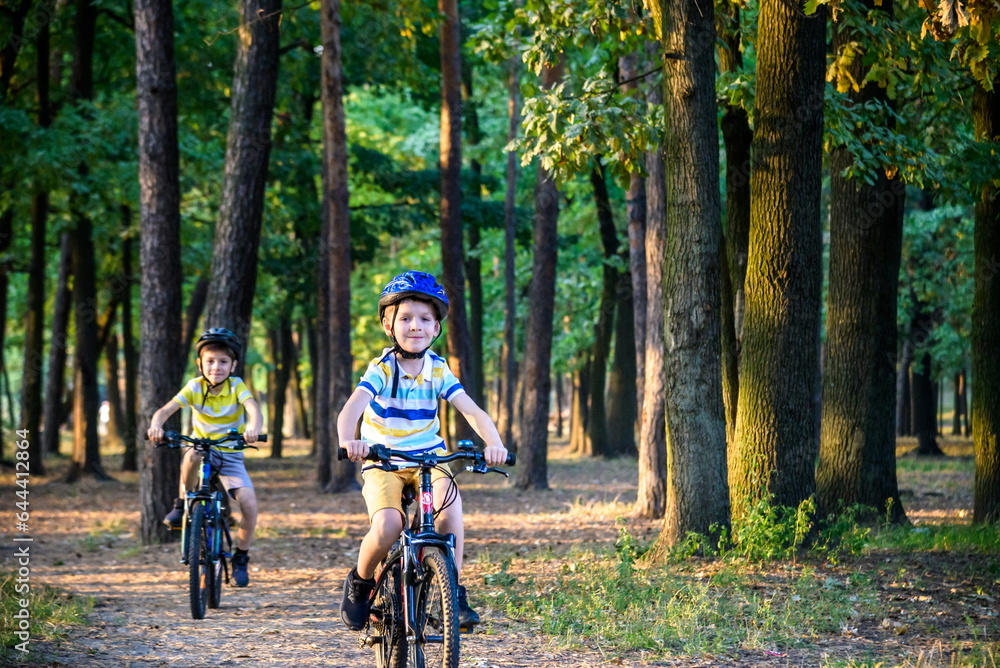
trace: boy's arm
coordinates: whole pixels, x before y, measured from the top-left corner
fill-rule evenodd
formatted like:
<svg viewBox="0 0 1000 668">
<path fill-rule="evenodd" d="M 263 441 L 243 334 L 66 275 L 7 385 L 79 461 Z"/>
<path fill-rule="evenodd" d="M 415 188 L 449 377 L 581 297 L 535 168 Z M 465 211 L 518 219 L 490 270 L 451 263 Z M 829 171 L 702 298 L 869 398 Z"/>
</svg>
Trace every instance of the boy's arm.
<svg viewBox="0 0 1000 668">
<path fill-rule="evenodd" d="M 354 462 L 360 461 L 368 454 L 369 448 L 368 444 L 361 440 L 356 440 L 355 436 L 357 425 L 372 397 L 364 390 L 356 388 L 338 415 L 337 428 L 339 446 L 347 451 L 349 459 Z"/>
<path fill-rule="evenodd" d="M 507 457 L 507 449 L 503 446 L 501 438 L 493 420 L 472 399 L 469 395 L 463 392 L 451 400 L 452 405 L 464 415 L 478 435 L 486 442 L 484 453 L 487 464 L 491 466 L 503 465 Z"/>
<path fill-rule="evenodd" d="M 245 400 L 243 405 L 250 418 L 243 434 L 245 442 L 249 444 L 256 442 L 257 438 L 261 433 L 263 421 L 262 414 L 259 404 L 252 397 Z"/>
<path fill-rule="evenodd" d="M 172 399 L 154 413 L 151 419 L 150 425 L 147 431 L 147 439 L 154 441 L 162 441 L 164 432 L 162 428 L 164 423 L 182 406 Z"/>
</svg>

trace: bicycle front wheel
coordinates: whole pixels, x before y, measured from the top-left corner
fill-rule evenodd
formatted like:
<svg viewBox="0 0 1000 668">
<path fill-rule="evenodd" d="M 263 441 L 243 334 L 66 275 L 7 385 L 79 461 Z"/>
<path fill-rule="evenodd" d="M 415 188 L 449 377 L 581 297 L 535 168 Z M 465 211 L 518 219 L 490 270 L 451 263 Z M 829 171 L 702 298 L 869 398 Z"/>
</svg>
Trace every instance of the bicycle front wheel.
<svg viewBox="0 0 1000 668">
<path fill-rule="evenodd" d="M 207 596 L 207 608 L 217 609 L 221 603 L 223 572 L 225 557 L 223 550 L 223 537 L 220 495 L 217 491 L 214 503 L 214 510 L 210 518 L 206 516 L 206 533 L 209 538 L 208 559 L 204 566 Z"/>
<path fill-rule="evenodd" d="M 403 618 L 400 567 L 400 562 L 396 561 L 387 567 L 388 571 L 376 587 L 372 608 L 372 626 L 379 638 L 375 645 L 377 668 L 405 668 L 406 654 L 405 623 Z"/>
<path fill-rule="evenodd" d="M 207 596 L 204 566 L 211 563 L 208 551 L 208 538 L 205 523 L 205 503 L 198 502 L 193 505 L 189 527 L 190 533 L 188 541 L 189 595 L 191 612 L 194 619 L 203 619 L 205 615 Z"/>
<path fill-rule="evenodd" d="M 423 576 L 416 588 L 416 620 L 415 637 L 411 641 L 408 654 L 408 668 L 459 668 L 459 641 L 460 635 L 457 610 L 457 584 L 454 565 L 442 554 L 434 552 L 426 555 L 422 560 Z"/>
</svg>

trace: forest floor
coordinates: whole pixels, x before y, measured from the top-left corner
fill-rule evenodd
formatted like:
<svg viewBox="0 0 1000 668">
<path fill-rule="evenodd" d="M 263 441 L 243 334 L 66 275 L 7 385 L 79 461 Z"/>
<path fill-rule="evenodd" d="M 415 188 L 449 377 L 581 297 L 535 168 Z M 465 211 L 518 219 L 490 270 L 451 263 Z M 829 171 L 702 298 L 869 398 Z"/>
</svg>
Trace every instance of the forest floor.
<svg viewBox="0 0 1000 668">
<path fill-rule="evenodd" d="M 261 511 L 251 564 L 251 585 L 244 589 L 225 587 L 221 607 L 197 622 L 189 618 L 186 572 L 178 562 L 178 545 L 141 547 L 136 539 L 138 486 L 137 474 L 115 473 L 116 482 L 64 484 L 59 477 L 66 462 L 54 460 L 50 476 L 31 480 L 32 579 L 96 601 L 87 623 L 53 640 L 33 640 L 26 663 L 49 666 L 182 667 L 233 666 L 357 667 L 374 665 L 372 651 L 359 646 L 358 635 L 343 628 L 337 610 L 343 578 L 353 563 L 367 523 L 361 494 L 317 495 L 304 443 L 292 443 L 280 461 L 255 452 L 248 466 L 257 487 Z M 607 461 L 575 458 L 556 448 L 549 464 L 550 491 L 517 491 L 498 476 L 460 476 L 466 512 L 467 554 L 463 578 L 484 621 L 475 634 L 462 637 L 462 665 L 470 668 L 622 666 L 829 666 L 831 658 L 897 657 L 882 665 L 949 666 L 946 658 L 981 621 L 987 643 L 997 643 L 997 555 L 959 558 L 986 560 L 974 569 L 955 569 L 953 553 L 880 555 L 866 566 L 887 574 L 880 594 L 899 620 L 917 614 L 934 622 L 900 634 L 900 623 L 869 623 L 787 653 L 747 649 L 730 656 L 652 656 L 584 641 L 571 645 L 540 633 L 531 620 L 513 619 L 489 604 L 493 595 L 483 576 L 496 570 L 496 555 L 517 555 L 529 566 L 533 555 L 567 554 L 575 550 L 612 551 L 619 531 L 615 518 L 627 515 L 636 493 L 635 460 Z M 917 466 L 899 476 L 906 510 L 914 524 L 970 522 L 972 479 L 968 472 Z M 627 529 L 640 541 L 652 541 L 659 531 L 659 522 L 630 518 Z M 0 534 L 0 570 L 14 570 L 12 533 Z M 2 499 L 13 500 L 12 473 L 2 471 Z M 963 582 L 960 574 L 985 571 L 992 576 Z M 949 447 L 949 453 L 969 457 L 968 445 Z M 112 455 L 104 461 L 111 472 L 119 459 Z"/>
</svg>

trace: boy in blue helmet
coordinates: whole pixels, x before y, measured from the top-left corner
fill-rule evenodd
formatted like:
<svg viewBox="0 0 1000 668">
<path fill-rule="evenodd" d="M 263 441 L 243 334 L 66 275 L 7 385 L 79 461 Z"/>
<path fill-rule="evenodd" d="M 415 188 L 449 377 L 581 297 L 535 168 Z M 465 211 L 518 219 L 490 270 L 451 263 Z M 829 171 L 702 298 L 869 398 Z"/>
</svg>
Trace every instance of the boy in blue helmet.
<svg viewBox="0 0 1000 668">
<path fill-rule="evenodd" d="M 351 461 L 360 462 L 369 452 L 369 444 L 379 443 L 394 449 L 422 453 L 445 450 L 437 412 L 439 399 L 446 399 L 463 414 L 486 444 L 484 455 L 489 466 L 503 465 L 508 453 L 491 418 L 472 400 L 442 358 L 429 349 L 441 331 L 441 322 L 448 314 L 448 299 L 444 290 L 430 274 L 410 270 L 394 278 L 381 293 L 378 312 L 384 330 L 394 344 L 373 360 L 339 415 L 337 424 L 340 447 L 345 449 Z M 402 531 L 404 518 L 400 501 L 403 486 L 416 480 L 416 468 L 390 472 L 368 467 L 363 469 L 363 491 L 371 526 L 360 547 L 357 565 L 347 576 L 340 608 L 342 619 L 351 630 L 361 630 L 367 622 L 376 569 Z M 464 527 L 461 498 L 455 489 L 455 501 L 440 510 L 438 530 L 455 535 L 455 565 L 461 574 L 464 545 Z M 469 630 L 481 621 L 477 613 L 469 607 L 464 586 L 458 586 L 459 626 Z M 454 482 L 441 471 L 433 472 L 435 504 L 437 508 Z M 361 440 L 355 440 L 355 428 L 362 417 Z"/>
</svg>

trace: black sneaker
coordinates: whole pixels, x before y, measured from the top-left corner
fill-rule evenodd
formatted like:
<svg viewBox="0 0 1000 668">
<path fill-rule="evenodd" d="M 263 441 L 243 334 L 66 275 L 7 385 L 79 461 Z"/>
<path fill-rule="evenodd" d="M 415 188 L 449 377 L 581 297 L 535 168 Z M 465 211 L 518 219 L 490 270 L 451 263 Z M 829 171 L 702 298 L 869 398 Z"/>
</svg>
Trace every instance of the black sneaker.
<svg viewBox="0 0 1000 668">
<path fill-rule="evenodd" d="M 248 554 L 244 553 L 236 553 L 232 559 L 232 564 L 233 568 L 232 573 L 234 584 L 238 587 L 245 587 L 249 584 L 248 563 L 250 559 Z"/>
<path fill-rule="evenodd" d="M 467 632 L 471 631 L 474 627 L 480 623 L 480 616 L 468 604 L 466 588 L 460 585 L 458 588 L 458 616 L 459 626 L 462 631 Z"/>
<path fill-rule="evenodd" d="M 171 529 L 178 530 L 182 528 L 183 517 L 184 513 L 184 499 L 175 499 L 173 509 L 164 517 L 162 521 L 164 525 Z"/>
<path fill-rule="evenodd" d="M 353 631 L 359 631 L 364 628 L 368 621 L 371 603 L 370 597 L 375 585 L 375 579 L 361 579 L 355 567 L 344 580 L 343 597 L 340 607 L 341 617 L 346 626 Z"/>
</svg>

